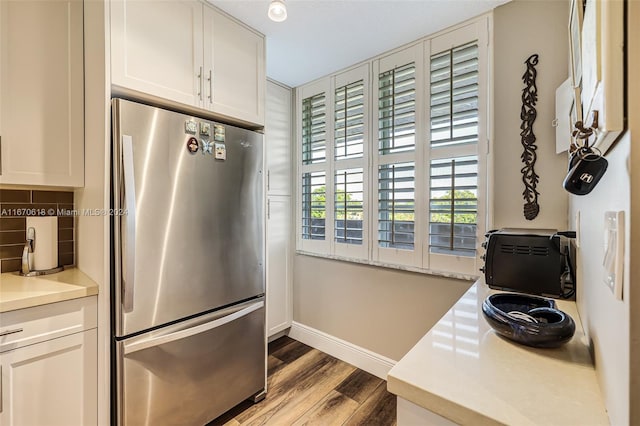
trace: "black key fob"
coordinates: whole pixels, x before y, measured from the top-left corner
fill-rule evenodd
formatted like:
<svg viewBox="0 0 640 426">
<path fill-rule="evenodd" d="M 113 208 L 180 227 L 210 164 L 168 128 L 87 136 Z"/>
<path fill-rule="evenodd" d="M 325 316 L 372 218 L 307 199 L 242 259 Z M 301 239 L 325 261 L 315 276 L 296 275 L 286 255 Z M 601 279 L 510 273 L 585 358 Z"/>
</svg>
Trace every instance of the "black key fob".
<svg viewBox="0 0 640 426">
<path fill-rule="evenodd" d="M 579 158 L 576 155 L 577 161 L 572 157 L 570 163 L 571 167 L 562 185 L 567 191 L 576 195 L 585 195 L 590 193 L 602 177 L 606 171 L 608 166 L 607 160 L 603 157 L 593 153 L 589 153 Z"/>
</svg>

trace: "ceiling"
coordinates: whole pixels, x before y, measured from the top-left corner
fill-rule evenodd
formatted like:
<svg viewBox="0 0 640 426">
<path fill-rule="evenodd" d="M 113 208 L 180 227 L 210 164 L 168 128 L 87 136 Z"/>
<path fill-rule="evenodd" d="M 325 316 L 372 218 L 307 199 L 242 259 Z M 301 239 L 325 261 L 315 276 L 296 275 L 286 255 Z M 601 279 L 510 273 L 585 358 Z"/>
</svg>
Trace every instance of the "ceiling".
<svg viewBox="0 0 640 426">
<path fill-rule="evenodd" d="M 288 86 L 295 87 L 344 68 L 488 11 L 511 0 L 285 0 L 288 12 L 288 19 L 280 23 L 270 21 L 267 16 L 269 0 L 208 0 L 213 4 L 236 18 L 266 35 L 267 53 L 267 76 Z"/>
</svg>

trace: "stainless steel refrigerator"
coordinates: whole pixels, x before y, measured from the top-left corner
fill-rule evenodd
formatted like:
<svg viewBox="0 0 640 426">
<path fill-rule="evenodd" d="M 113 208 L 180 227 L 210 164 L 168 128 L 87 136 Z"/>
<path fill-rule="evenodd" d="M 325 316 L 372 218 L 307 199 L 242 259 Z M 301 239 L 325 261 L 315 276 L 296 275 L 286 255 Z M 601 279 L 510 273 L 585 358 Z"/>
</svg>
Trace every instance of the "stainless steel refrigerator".
<svg viewBox="0 0 640 426">
<path fill-rule="evenodd" d="M 255 132 L 121 99 L 113 99 L 112 104 L 113 138 L 113 292 L 114 414 L 119 425 L 161 424 L 202 425 L 246 399 L 263 397 L 266 384 L 265 291 L 263 196 L 263 136 Z"/>
</svg>

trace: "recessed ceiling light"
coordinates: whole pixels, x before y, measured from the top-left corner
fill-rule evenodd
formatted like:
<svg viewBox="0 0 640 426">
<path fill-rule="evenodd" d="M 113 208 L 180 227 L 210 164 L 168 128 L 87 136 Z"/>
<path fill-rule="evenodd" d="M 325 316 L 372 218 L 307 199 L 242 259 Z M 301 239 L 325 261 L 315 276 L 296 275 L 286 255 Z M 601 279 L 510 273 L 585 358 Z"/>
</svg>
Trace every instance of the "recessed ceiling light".
<svg viewBox="0 0 640 426">
<path fill-rule="evenodd" d="M 276 22 L 281 22 L 287 19 L 287 12 L 286 7 L 283 0 L 272 0 L 269 6 L 268 15 L 270 19 Z"/>
</svg>

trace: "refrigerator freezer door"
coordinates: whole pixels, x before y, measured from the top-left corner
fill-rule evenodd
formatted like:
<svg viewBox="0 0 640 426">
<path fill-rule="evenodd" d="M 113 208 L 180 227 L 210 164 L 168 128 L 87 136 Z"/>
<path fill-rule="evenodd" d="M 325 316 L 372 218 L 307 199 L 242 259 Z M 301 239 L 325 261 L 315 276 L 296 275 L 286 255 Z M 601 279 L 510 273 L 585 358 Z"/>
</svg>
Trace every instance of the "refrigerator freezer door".
<svg viewBox="0 0 640 426">
<path fill-rule="evenodd" d="M 240 402 L 263 390 L 266 384 L 265 361 L 264 300 L 261 299 L 173 325 L 151 332 L 117 342 L 118 369 L 117 373 L 118 423 L 123 425 L 190 424 L 206 424 Z"/>
<path fill-rule="evenodd" d="M 169 111 L 115 98 L 113 102 L 114 132 L 114 237 L 116 254 L 115 269 L 115 335 L 121 337 L 264 294 L 264 238 L 262 161 L 263 139 L 261 134 L 230 126 L 224 126 L 225 160 L 218 160 L 213 156 L 214 135 L 212 122 Z M 198 122 L 199 134 L 188 133 L 187 122 Z M 198 150 L 193 154 L 188 147 L 194 148 L 193 137 L 197 138 Z M 202 134 L 208 126 L 210 135 Z"/>
</svg>

